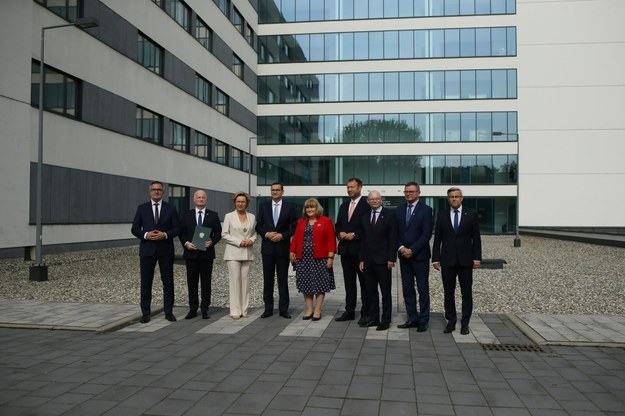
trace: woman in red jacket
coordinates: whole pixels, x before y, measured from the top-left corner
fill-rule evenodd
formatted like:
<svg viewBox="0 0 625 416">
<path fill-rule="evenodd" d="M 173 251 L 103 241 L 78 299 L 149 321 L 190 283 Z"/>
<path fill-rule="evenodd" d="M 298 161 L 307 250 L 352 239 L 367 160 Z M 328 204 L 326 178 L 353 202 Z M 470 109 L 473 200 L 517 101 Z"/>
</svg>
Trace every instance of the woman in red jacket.
<svg viewBox="0 0 625 416">
<path fill-rule="evenodd" d="M 296 229 L 290 245 L 290 260 L 296 270 L 296 285 L 299 292 L 304 294 L 306 306 L 306 311 L 303 319 L 317 321 L 321 319 L 321 309 L 326 293 L 336 288 L 332 269 L 336 246 L 335 230 L 331 219 L 323 215 L 323 208 L 315 198 L 309 198 L 304 204 L 302 216 L 298 221 Z M 313 306 L 313 296 L 316 300 Z"/>
</svg>

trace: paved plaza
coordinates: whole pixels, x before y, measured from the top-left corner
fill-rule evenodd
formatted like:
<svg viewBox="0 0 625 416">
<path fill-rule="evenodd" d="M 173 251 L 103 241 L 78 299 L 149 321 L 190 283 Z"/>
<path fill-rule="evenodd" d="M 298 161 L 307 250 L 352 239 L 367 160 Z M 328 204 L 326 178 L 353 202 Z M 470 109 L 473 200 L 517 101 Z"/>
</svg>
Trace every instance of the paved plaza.
<svg viewBox="0 0 625 416">
<path fill-rule="evenodd" d="M 176 306 L 177 323 L 167 322 L 159 309 L 148 324 L 137 323 L 140 316 L 138 305 L 74 304 L 34 301 L 0 301 L 0 415 L 186 415 L 279 415 L 357 415 L 625 415 L 625 317 L 476 314 L 471 321 L 471 335 L 443 334 L 444 320 L 440 311 L 432 314 L 429 331 L 423 333 L 395 328 L 406 317 L 395 311 L 390 331 L 360 328 L 356 322 L 335 322 L 333 318 L 342 312 L 344 292 L 340 289 L 327 296 L 322 319 L 317 322 L 301 320 L 304 309 L 302 296 L 292 291 L 291 321 L 275 315 L 261 320 L 262 309 L 252 310 L 248 318 L 232 321 L 226 309 L 210 309 L 211 319 L 183 319 L 188 307 Z"/>
</svg>

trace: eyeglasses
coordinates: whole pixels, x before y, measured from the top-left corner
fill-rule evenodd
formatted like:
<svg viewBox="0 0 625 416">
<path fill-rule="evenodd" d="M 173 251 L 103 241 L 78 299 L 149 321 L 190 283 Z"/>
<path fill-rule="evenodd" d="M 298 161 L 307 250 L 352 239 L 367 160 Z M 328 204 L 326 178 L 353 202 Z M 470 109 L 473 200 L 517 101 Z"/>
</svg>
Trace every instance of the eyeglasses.
<svg viewBox="0 0 625 416">
<path fill-rule="evenodd" d="M 419 191 L 405 191 L 402 193 L 407 194 L 417 193 Z"/>
<path fill-rule="evenodd" d="M 156 188 L 154 189 L 150 189 L 151 192 L 163 192 L 163 189 L 161 188 Z"/>
</svg>

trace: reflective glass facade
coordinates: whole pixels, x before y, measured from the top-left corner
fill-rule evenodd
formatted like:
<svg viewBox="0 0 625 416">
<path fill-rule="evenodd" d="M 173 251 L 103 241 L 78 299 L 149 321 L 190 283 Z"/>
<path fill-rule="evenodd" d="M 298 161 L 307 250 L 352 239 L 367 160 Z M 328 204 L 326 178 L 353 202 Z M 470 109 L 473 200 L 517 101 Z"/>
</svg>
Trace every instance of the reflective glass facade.
<svg viewBox="0 0 625 416">
<path fill-rule="evenodd" d="M 457 16 L 503 14 L 516 14 L 516 0 L 324 0 L 259 0 L 260 11 L 259 23 L 305 22 L 310 21 L 334 20 L 369 19 L 396 18 L 442 16 Z"/>
<path fill-rule="evenodd" d="M 265 36 L 259 37 L 260 47 L 258 58 L 258 63 L 285 63 L 323 61 L 347 61 L 360 60 L 438 58 L 509 56 L 516 56 L 516 27 L 494 27 L 492 28 L 471 28 L 397 31 L 355 32 L 285 35 Z"/>
<path fill-rule="evenodd" d="M 367 185 L 403 184 L 413 180 L 423 185 L 499 185 L 516 184 L 517 156 L 513 155 L 376 155 L 372 156 L 266 157 L 259 162 L 258 185 L 268 185 L 277 181 L 287 185 L 344 185 L 349 178 L 358 177 Z"/>
<path fill-rule="evenodd" d="M 258 117 L 259 144 L 348 143 L 384 143 L 417 142 L 490 141 L 517 141 L 517 112 L 464 112 L 462 113 L 409 113 L 308 115 L 272 116 Z M 494 136 L 492 132 L 504 132 L 513 133 L 508 135 Z"/>
<path fill-rule="evenodd" d="M 517 80 L 515 69 L 485 69 L 475 70 L 394 72 L 280 75 L 259 77 L 258 104 L 282 103 L 337 102 L 382 101 L 450 100 L 505 99 L 516 98 Z"/>
</svg>

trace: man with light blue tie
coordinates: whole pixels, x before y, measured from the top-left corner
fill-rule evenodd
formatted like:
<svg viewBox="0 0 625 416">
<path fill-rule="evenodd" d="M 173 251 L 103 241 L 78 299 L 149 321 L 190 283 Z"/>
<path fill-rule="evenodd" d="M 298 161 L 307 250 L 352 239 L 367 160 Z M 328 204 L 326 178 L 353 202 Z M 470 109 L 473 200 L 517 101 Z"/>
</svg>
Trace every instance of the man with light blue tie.
<svg viewBox="0 0 625 416">
<path fill-rule="evenodd" d="M 405 184 L 404 189 L 404 196 L 407 202 L 401 205 L 395 210 L 395 214 L 398 226 L 398 256 L 400 260 L 400 266 L 403 296 L 408 320 L 397 328 L 409 328 L 416 327 L 418 332 L 425 332 L 428 328 L 430 309 L 429 280 L 429 261 L 431 254 L 429 242 L 432 234 L 433 225 L 432 208 L 420 201 L 420 185 L 412 181 Z M 417 291 L 419 308 L 417 310 Z M 417 290 L 415 292 L 415 282 Z"/>
<path fill-rule="evenodd" d="M 297 214 L 293 205 L 282 200 L 284 189 L 281 183 L 276 182 L 271 185 L 271 201 L 261 204 L 257 218 L 256 232 L 262 237 L 261 251 L 263 263 L 263 291 L 264 311 L 260 318 L 266 318 L 273 315 L 274 301 L 274 274 L 276 278 L 278 286 L 279 301 L 278 308 L 280 316 L 287 319 L 291 318 L 288 308 L 290 301 L 288 287 L 289 250 L 290 240 L 294 233 L 297 221 Z"/>
<path fill-rule="evenodd" d="M 476 211 L 468 207 L 462 207 L 463 195 L 459 188 L 453 187 L 447 191 L 447 198 L 450 206 L 450 210 L 443 210 L 438 213 L 436 222 L 432 256 L 433 268 L 441 271 L 444 293 L 444 299 L 445 317 L 448 322 L 443 332 L 450 333 L 455 330 L 457 318 L 455 299 L 456 276 L 460 286 L 462 301 L 461 335 L 469 334 L 469 323 L 473 308 L 472 291 L 472 271 L 481 267 L 481 240 L 478 215 Z"/>
</svg>

